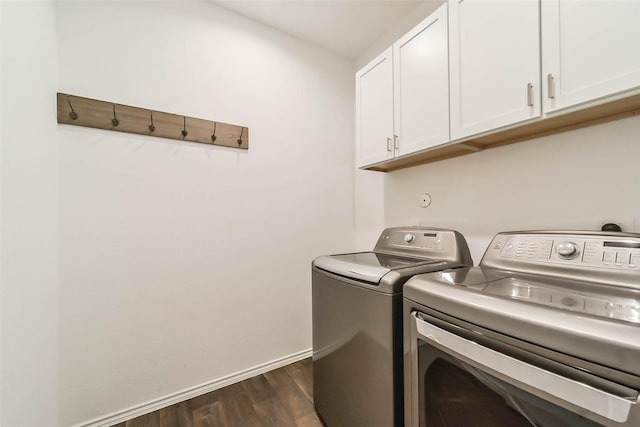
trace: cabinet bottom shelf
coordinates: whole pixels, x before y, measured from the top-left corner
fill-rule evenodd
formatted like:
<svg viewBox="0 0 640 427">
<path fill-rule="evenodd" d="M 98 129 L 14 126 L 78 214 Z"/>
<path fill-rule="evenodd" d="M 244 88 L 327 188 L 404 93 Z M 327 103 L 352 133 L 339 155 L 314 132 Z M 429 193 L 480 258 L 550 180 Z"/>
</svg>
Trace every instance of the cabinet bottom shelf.
<svg viewBox="0 0 640 427">
<path fill-rule="evenodd" d="M 640 94 L 612 101 L 591 107 L 539 119 L 479 136 L 442 145 L 429 149 L 372 165 L 362 169 L 383 172 L 388 172 L 443 160 L 518 142 L 621 119 L 635 116 L 640 114 Z"/>
</svg>

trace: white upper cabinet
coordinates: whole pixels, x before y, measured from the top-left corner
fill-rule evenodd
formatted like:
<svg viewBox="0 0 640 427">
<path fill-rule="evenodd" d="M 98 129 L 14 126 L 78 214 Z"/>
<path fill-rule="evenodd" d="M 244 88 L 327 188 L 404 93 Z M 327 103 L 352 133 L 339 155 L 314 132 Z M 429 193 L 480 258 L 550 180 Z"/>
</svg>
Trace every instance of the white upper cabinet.
<svg viewBox="0 0 640 427">
<path fill-rule="evenodd" d="M 611 95 L 617 95 L 640 86 L 640 58 L 637 45 L 640 38 L 640 1 L 636 0 L 542 0 L 542 22 L 543 94 L 545 113 L 591 101 Z"/>
<path fill-rule="evenodd" d="M 356 74 L 356 133 L 358 166 L 363 167 L 448 142 L 449 138 L 447 18 L 446 3 Z"/>
<path fill-rule="evenodd" d="M 376 170 L 392 170 L 450 157 L 571 127 L 578 127 L 635 114 L 640 106 L 640 55 L 636 46 L 640 38 L 640 0 L 448 0 L 445 4 L 356 74 L 356 132 L 358 167 Z"/>
<path fill-rule="evenodd" d="M 445 4 L 437 10 L 393 45 L 394 65 L 394 91 L 395 137 L 396 157 L 444 143 L 449 141 L 448 42 L 447 8 Z"/>
<path fill-rule="evenodd" d="M 361 167 L 379 162 L 393 157 L 393 78 L 392 47 L 389 48 L 357 73 L 356 74 L 356 130 L 357 152 L 357 166 Z"/>
<path fill-rule="evenodd" d="M 451 139 L 455 140 L 541 116 L 540 57 L 540 0 L 503 1 L 499 0 L 449 0 L 450 74 L 450 97 Z"/>
</svg>

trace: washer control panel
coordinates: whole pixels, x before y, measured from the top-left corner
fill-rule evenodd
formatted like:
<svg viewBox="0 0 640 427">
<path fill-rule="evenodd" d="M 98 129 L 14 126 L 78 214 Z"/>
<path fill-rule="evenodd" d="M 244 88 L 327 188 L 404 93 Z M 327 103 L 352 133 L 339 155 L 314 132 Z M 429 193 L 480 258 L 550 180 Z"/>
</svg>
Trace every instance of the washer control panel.
<svg viewBox="0 0 640 427">
<path fill-rule="evenodd" d="M 436 260 L 469 266 L 474 264 L 467 244 L 463 236 L 455 230 L 414 226 L 394 227 L 385 229 L 379 237 L 373 251 L 377 253 L 418 259 L 430 262 Z"/>
<path fill-rule="evenodd" d="M 595 233 L 593 235 L 583 234 L 567 235 L 542 234 L 538 235 L 532 234 L 500 234 L 495 237 L 485 256 L 524 262 L 549 263 L 573 265 L 587 267 L 601 267 L 615 269 L 640 270 L 640 235 L 599 235 Z"/>
<path fill-rule="evenodd" d="M 396 229 L 387 229 L 382 235 L 379 240 L 379 244 L 392 248 L 411 248 L 431 250 L 441 250 L 443 247 L 443 232 L 438 230 Z"/>
</svg>

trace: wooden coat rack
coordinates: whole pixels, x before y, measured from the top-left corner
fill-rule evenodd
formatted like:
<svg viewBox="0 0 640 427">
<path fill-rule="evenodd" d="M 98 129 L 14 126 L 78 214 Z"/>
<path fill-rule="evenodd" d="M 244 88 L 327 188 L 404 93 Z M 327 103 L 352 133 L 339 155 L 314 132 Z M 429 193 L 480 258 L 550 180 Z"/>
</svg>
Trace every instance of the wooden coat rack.
<svg viewBox="0 0 640 427">
<path fill-rule="evenodd" d="M 137 134 L 236 148 L 243 149 L 249 149 L 249 133 L 246 127 L 163 112 L 60 93 L 57 93 L 57 121 L 60 123 Z"/>
</svg>

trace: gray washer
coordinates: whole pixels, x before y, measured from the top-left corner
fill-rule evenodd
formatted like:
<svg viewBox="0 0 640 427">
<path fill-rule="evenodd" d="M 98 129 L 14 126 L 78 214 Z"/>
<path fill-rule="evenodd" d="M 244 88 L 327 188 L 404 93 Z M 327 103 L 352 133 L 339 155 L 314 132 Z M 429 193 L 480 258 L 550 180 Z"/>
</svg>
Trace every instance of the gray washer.
<svg viewBox="0 0 640 427">
<path fill-rule="evenodd" d="M 416 274 L 474 265 L 464 237 L 457 231 L 422 227 L 398 227 L 384 230 L 373 251 L 367 252 L 322 256 L 315 259 L 312 264 L 313 320 L 313 363 L 314 403 L 319 416 L 328 427 L 378 426 L 383 427 L 403 425 L 402 302 L 402 286 L 411 277 Z"/>
</svg>

